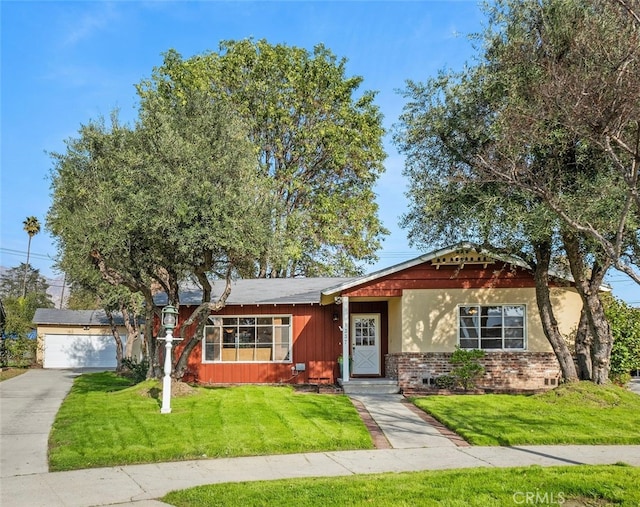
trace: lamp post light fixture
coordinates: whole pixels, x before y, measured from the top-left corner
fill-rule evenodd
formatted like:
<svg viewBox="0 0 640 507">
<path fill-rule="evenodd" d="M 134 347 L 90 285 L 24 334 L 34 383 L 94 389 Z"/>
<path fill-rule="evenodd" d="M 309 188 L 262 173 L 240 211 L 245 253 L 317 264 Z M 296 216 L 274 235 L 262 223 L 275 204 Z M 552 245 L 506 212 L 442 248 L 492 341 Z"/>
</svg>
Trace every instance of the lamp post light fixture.
<svg viewBox="0 0 640 507">
<path fill-rule="evenodd" d="M 162 310 L 162 326 L 166 329 L 165 346 L 164 375 L 163 382 L 163 389 L 161 414 L 171 413 L 171 408 L 170 404 L 171 396 L 171 382 L 172 360 L 172 353 L 173 331 L 177 324 L 178 311 L 173 305 L 166 305 Z"/>
</svg>

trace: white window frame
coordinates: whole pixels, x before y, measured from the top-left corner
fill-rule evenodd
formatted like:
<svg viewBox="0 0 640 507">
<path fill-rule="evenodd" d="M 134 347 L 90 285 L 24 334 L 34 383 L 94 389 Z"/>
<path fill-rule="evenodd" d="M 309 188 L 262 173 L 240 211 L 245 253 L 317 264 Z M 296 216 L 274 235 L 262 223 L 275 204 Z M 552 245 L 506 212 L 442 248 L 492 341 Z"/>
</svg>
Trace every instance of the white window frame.
<svg viewBox="0 0 640 507">
<path fill-rule="evenodd" d="M 289 314 L 280 314 L 252 315 L 211 315 L 208 319 L 208 323 L 203 330 L 201 360 L 203 364 L 266 363 L 292 363 L 292 349 L 293 335 L 292 330 L 293 316 Z M 207 339 L 207 333 L 217 329 L 221 338 L 218 347 L 218 357 L 214 359 L 207 359 L 208 344 Z M 253 346 L 242 347 L 241 334 L 241 328 L 251 328 L 255 328 Z M 259 341 L 259 328 L 271 329 L 271 347 L 258 347 Z M 234 335 L 234 347 L 224 347 L 223 333 L 225 328 L 230 329 L 235 327 L 237 331 Z M 278 334 L 275 330 L 286 330 L 287 338 L 287 347 L 283 359 L 272 359 L 276 357 L 283 356 L 281 347 L 277 347 L 283 343 L 276 340 Z M 230 351 L 235 351 L 234 359 L 222 357 L 225 350 Z M 270 350 L 270 360 L 259 357 L 261 351 Z M 259 324 L 259 319 L 272 319 L 271 325 Z M 274 319 L 288 319 L 288 324 L 276 324 Z M 235 319 L 237 324 L 225 324 L 225 320 Z M 248 320 L 255 319 L 254 324 L 242 323 L 242 320 Z M 244 351 L 249 355 L 241 355 L 240 351 Z M 215 342 L 213 346 L 215 351 Z"/>
<path fill-rule="evenodd" d="M 480 349 L 486 352 L 497 351 L 523 351 L 527 350 L 528 333 L 527 319 L 528 309 L 526 304 L 516 303 L 499 303 L 489 304 L 470 303 L 457 305 L 457 343 L 460 348 L 467 349 Z M 494 308 L 501 307 L 501 337 L 482 336 L 482 330 L 487 328 L 482 328 L 482 308 Z M 465 327 L 461 325 L 462 321 L 461 310 L 464 308 L 475 308 L 478 316 L 474 327 L 467 326 L 467 328 L 476 330 L 477 337 L 462 337 L 462 331 Z M 505 318 L 504 307 L 518 307 L 523 309 L 522 326 L 505 326 Z M 511 337 L 505 336 L 505 330 L 510 327 L 515 328 L 522 328 L 522 347 L 505 347 L 505 340 L 517 340 L 521 337 Z M 482 340 L 501 339 L 501 347 L 482 348 Z M 473 340 L 477 341 L 476 346 L 472 347 L 462 345 L 461 340 Z"/>
</svg>

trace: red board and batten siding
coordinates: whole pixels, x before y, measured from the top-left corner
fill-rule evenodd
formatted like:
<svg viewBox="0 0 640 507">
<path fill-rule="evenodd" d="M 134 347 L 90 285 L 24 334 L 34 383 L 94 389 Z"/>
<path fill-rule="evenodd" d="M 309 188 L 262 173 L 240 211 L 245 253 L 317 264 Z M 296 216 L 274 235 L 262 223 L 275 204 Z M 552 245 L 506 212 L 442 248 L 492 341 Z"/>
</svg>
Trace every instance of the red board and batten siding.
<svg viewBox="0 0 640 507">
<path fill-rule="evenodd" d="M 535 282 L 531 272 L 522 268 L 500 262 L 488 264 L 486 268 L 482 265 L 465 265 L 462 269 L 457 266 L 446 265 L 434 266 L 427 262 L 389 275 L 378 279 L 371 283 L 365 284 L 343 291 L 342 295 L 352 297 L 400 297 L 404 289 L 450 289 L 455 288 L 466 289 L 489 288 L 524 288 L 535 287 Z"/>
<path fill-rule="evenodd" d="M 293 343 L 292 350 L 292 361 L 284 363 L 262 362 L 232 362 L 202 363 L 202 341 L 197 345 L 189 359 L 189 371 L 191 376 L 195 376 L 198 382 L 205 384 L 263 383 L 333 383 L 338 373 L 337 358 L 341 352 L 341 333 L 339 329 L 340 322 L 334 322 L 332 316 L 336 309 L 334 305 L 328 306 L 296 304 L 297 305 L 256 305 L 228 306 L 214 315 L 221 316 L 266 315 L 292 315 L 291 339 Z M 292 376 L 292 366 L 298 363 L 305 363 L 305 371 Z M 182 306 L 180 310 L 180 318 L 185 320 L 194 308 Z"/>
</svg>

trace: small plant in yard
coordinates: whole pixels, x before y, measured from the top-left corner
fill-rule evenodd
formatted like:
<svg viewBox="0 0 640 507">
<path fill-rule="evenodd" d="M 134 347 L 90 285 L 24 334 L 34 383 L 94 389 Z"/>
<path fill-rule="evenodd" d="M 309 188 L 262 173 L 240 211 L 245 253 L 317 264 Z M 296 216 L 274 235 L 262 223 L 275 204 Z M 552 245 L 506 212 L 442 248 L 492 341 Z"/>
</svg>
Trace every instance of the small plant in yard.
<svg viewBox="0 0 640 507">
<path fill-rule="evenodd" d="M 474 388 L 476 379 L 485 371 L 483 366 L 480 364 L 479 359 L 483 358 L 485 354 L 484 350 L 472 349 L 462 349 L 457 347 L 450 360 L 454 367 L 451 373 L 457 384 L 461 386 L 465 391 Z"/>
<path fill-rule="evenodd" d="M 25 336 L 20 337 L 3 339 L 5 347 L 8 363 L 11 366 L 22 368 L 28 367 L 35 363 L 37 347 L 37 340 L 29 338 Z"/>
<path fill-rule="evenodd" d="M 451 375 L 442 375 L 435 378 L 434 383 L 435 387 L 439 389 L 451 389 L 455 387 L 456 383 L 456 378 Z"/>
<path fill-rule="evenodd" d="M 122 358 L 122 370 L 121 375 L 130 379 L 136 384 L 146 380 L 147 374 L 149 367 L 149 362 L 147 358 L 144 358 L 139 361 L 135 358 Z"/>
</svg>

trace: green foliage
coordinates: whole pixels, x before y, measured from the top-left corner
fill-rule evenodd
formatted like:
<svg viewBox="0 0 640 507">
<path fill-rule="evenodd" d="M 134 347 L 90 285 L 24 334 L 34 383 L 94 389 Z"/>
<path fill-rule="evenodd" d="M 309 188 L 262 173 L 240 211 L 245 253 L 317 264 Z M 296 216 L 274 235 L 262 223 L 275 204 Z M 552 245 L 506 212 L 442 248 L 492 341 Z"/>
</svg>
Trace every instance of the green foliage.
<svg viewBox="0 0 640 507">
<path fill-rule="evenodd" d="M 38 307 L 47 308 L 53 308 L 53 303 L 47 293 L 49 285 L 38 269 L 33 268 L 30 264 L 21 263 L 19 266 L 8 269 L 0 277 L 0 299 L 11 298 L 17 299 L 23 296 L 22 291 L 26 268 L 26 295 L 31 296 L 34 301 L 37 301 Z"/>
<path fill-rule="evenodd" d="M 3 343 L 3 349 L 1 353 L 1 361 L 3 366 L 8 365 L 23 367 L 35 363 L 36 355 L 37 340 L 28 338 L 29 335 L 34 333 L 33 317 L 37 308 L 53 308 L 54 304 L 47 293 L 48 285 L 45 279 L 39 274 L 39 270 L 33 268 L 29 265 L 24 263 L 19 266 L 7 270 L 0 279 L 0 303 L 3 308 L 4 317 L 1 330 L 6 339 Z M 25 269 L 27 270 L 26 296 L 22 297 Z"/>
<path fill-rule="evenodd" d="M 160 500 L 178 507 L 192 507 L 252 505 L 343 506 L 356 506 L 501 507 L 521 504 L 590 506 L 605 505 L 640 506 L 640 491 L 637 484 L 640 479 L 640 468 L 621 465 L 584 466 L 491 468 L 428 471 L 325 478 L 306 478 L 206 485 L 170 493 Z"/>
<path fill-rule="evenodd" d="M 515 395 L 485 395 L 431 396 L 417 399 L 413 402 L 474 445 L 530 445 L 563 444 L 590 445 L 606 444 L 617 445 L 640 445 L 640 430 L 637 424 L 637 415 L 640 410 L 640 396 L 614 385 L 597 385 L 586 381 L 566 384 L 547 392 L 533 396 Z"/>
<path fill-rule="evenodd" d="M 434 382 L 435 386 L 439 389 L 451 389 L 455 387 L 457 382 L 455 377 L 452 375 L 441 375 L 435 378 Z"/>
<path fill-rule="evenodd" d="M 101 308 L 100 298 L 94 289 L 89 288 L 78 283 L 71 284 L 68 300 L 67 298 L 65 309 L 74 310 L 97 309 Z"/>
<path fill-rule="evenodd" d="M 357 92 L 363 78 L 346 76 L 346 60 L 339 59 L 321 44 L 310 51 L 300 48 L 248 39 L 222 42 L 218 53 L 207 53 L 184 60 L 175 50 L 167 52 L 162 66 L 154 70 L 152 79 L 137 86 L 143 105 L 157 101 L 169 104 L 188 104 L 195 93 L 204 93 L 215 101 L 228 101 L 247 127 L 250 140 L 255 146 L 254 169 L 270 179 L 270 219 L 264 222 L 269 232 L 269 243 L 263 248 L 258 271 L 260 276 L 311 276 L 353 274 L 359 271 L 357 262 L 374 260 L 381 238 L 386 232 L 378 218 L 373 187 L 378 176 L 383 170 L 382 117 L 374 102 L 375 94 L 369 91 Z"/>
<path fill-rule="evenodd" d="M 477 349 L 462 349 L 457 346 L 450 360 L 451 364 L 454 365 L 451 375 L 455 380 L 456 384 L 461 386 L 465 390 L 474 388 L 476 379 L 485 371 L 484 367 L 480 364 L 479 360 L 485 356 L 485 351 Z"/>
<path fill-rule="evenodd" d="M 410 207 L 401 224 L 409 229 L 410 242 L 419 245 L 470 240 L 493 251 L 519 256 L 535 269 L 539 306 L 546 335 L 553 345 L 567 380 L 576 376 L 566 346 L 552 324 L 553 316 L 543 287 L 548 270 L 542 268 L 542 244 L 552 255 L 550 266 L 560 265 L 564 255 L 569 259 L 576 287 L 583 293 L 596 293 L 599 281 L 611 264 L 640 282 L 640 274 L 636 274 L 640 209 L 636 175 L 640 80 L 640 56 L 634 12 L 614 2 L 547 0 L 500 0 L 487 6 L 489 26 L 480 36 L 476 61 L 460 72 L 446 71 L 425 83 L 408 82 L 404 94 L 407 101 L 393 140 L 406 156 L 405 174 L 410 180 Z M 609 335 L 597 304 L 585 304 L 593 346 L 594 382 L 606 382 Z M 575 237 L 578 250 L 565 244 Z"/>
<path fill-rule="evenodd" d="M 36 363 L 37 340 L 28 338 L 25 336 L 18 336 L 16 337 L 7 337 L 3 339 L 3 346 L 5 347 L 7 362 L 7 366 L 22 368 L 30 366 Z"/>
<path fill-rule="evenodd" d="M 371 437 L 348 397 L 311 394 L 297 394 L 292 387 L 247 386 L 215 389 L 195 388 L 182 395 L 173 392 L 171 415 L 160 414 L 161 383 L 149 380 L 131 387 L 131 380 L 107 372 L 79 376 L 58 412 L 51 432 L 49 456 L 51 470 L 66 470 L 82 468 L 192 459 L 339 450 L 372 448 Z"/>
<path fill-rule="evenodd" d="M 188 103 L 176 103 L 147 100 L 140 111 L 140 120 L 134 129 L 120 125 L 115 114 L 109 128 L 101 120 L 81 127 L 79 138 L 68 140 L 66 153 L 52 155 L 55 164 L 52 176 L 53 201 L 47 217 L 47 226 L 58 242 L 59 266 L 71 282 L 96 291 L 103 305 L 109 306 L 123 294 L 113 294 L 125 289 L 144 295 L 148 313 L 153 310 L 152 287 L 160 285 L 168 294 L 171 301 L 178 305 L 178 283 L 189 278 L 197 278 L 203 288 L 211 278 L 224 278 L 228 274 L 242 274 L 254 264 L 268 236 L 265 226 L 268 222 L 268 184 L 255 170 L 254 148 L 247 139 L 246 129 L 225 103 L 213 103 L 195 92 Z M 149 355 L 154 365 L 158 364 L 154 337 L 148 327 Z M 210 293 L 205 289 L 202 300 L 209 301 Z"/>
<path fill-rule="evenodd" d="M 640 309 L 631 307 L 622 301 L 610 295 L 603 295 L 602 297 L 608 322 L 611 328 L 614 340 L 611 358 L 610 379 L 619 384 L 626 384 L 630 378 L 630 371 L 640 369 Z"/>
<path fill-rule="evenodd" d="M 36 294 L 28 293 L 26 297 L 9 297 L 2 300 L 6 313 L 6 319 L 4 325 L 4 332 L 9 336 L 25 336 L 36 328 L 32 321 L 37 308 L 50 308 L 54 305 L 49 301 L 49 305 L 43 305 L 43 298 Z"/>
<path fill-rule="evenodd" d="M 196 269 L 209 272 L 227 265 L 238 266 L 253 254 L 264 239 L 264 186 L 256 175 L 252 164 L 253 152 L 240 125 L 223 106 L 216 106 L 195 97 L 188 106 L 170 112 L 161 104 L 147 103 L 141 113 L 141 122 L 134 131 L 120 126 L 114 117 L 110 129 L 100 122 L 81 127 L 79 139 L 69 140 L 66 154 L 54 154 L 53 201 L 46 223 L 58 241 L 61 254 L 60 267 L 68 273 L 72 281 L 90 287 L 97 287 L 101 278 L 114 285 L 125 285 L 134 290 L 147 290 L 154 279 L 176 290 L 177 280 L 192 275 Z"/>
<path fill-rule="evenodd" d="M 136 384 L 146 380 L 149 367 L 149 362 L 147 358 L 144 358 L 139 361 L 135 358 L 128 358 L 126 357 L 122 359 L 122 370 L 119 374 L 130 379 Z"/>
</svg>

